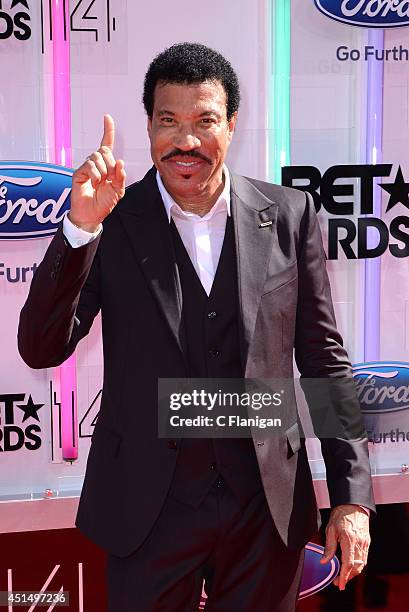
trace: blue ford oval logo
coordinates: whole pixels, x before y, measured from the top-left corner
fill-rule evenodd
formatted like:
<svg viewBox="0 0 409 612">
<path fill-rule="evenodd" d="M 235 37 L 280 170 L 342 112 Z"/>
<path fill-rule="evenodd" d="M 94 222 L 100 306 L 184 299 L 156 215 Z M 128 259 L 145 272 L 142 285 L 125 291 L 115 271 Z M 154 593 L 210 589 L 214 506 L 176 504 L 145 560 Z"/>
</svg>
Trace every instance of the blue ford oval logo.
<svg viewBox="0 0 409 612">
<path fill-rule="evenodd" d="M 321 564 L 320 561 L 324 553 L 324 547 L 315 543 L 309 542 L 305 547 L 305 553 L 303 569 L 299 595 L 298 599 L 303 599 L 314 594 L 328 586 L 335 578 L 339 574 L 340 564 L 338 559 L 335 555 L 330 561 L 325 564 Z M 206 610 L 206 604 L 207 596 L 205 590 L 206 586 L 204 583 L 199 610 Z"/>
<path fill-rule="evenodd" d="M 353 374 L 355 381 L 358 398 L 360 402 L 361 410 L 363 414 L 377 414 L 394 412 L 409 409 L 409 363 L 395 362 L 371 362 L 359 364 L 353 366 Z"/>
<path fill-rule="evenodd" d="M 409 4 L 407 0 L 314 0 L 317 7 L 322 13 L 331 18 L 342 22 L 357 26 L 372 27 L 379 27 L 383 28 L 404 26 L 409 25 Z"/>
<path fill-rule="evenodd" d="M 324 553 L 324 547 L 314 543 L 310 542 L 305 546 L 305 553 L 303 573 L 301 583 L 299 595 L 299 600 L 310 596 L 325 588 L 334 580 L 338 573 L 340 568 L 340 564 L 338 559 L 335 555 L 330 561 L 325 564 L 321 564 L 320 561 Z"/>
<path fill-rule="evenodd" d="M 55 233 L 64 215 L 65 211 L 69 209 L 72 178 L 73 170 L 60 166 L 50 164 L 33 162 L 0 162 L 0 239 L 23 239 L 45 237 Z"/>
</svg>

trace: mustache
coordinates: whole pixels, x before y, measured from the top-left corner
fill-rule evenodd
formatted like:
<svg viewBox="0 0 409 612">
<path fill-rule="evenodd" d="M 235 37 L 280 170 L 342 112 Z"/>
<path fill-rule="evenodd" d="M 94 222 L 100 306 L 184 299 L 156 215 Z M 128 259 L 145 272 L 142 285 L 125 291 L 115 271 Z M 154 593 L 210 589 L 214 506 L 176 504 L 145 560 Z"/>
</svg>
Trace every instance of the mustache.
<svg viewBox="0 0 409 612">
<path fill-rule="evenodd" d="M 199 159 L 211 164 L 211 160 L 204 155 L 199 152 L 194 150 L 188 151 L 183 151 L 179 149 L 174 149 L 174 150 L 162 157 L 160 161 L 166 161 L 174 157 L 178 156 L 189 157 Z"/>
</svg>

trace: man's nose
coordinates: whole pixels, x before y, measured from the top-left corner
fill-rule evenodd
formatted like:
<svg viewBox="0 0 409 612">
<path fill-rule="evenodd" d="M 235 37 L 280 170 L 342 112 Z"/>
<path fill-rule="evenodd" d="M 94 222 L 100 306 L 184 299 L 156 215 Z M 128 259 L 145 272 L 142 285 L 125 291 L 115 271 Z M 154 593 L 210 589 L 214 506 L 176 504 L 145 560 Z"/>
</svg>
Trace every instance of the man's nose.
<svg viewBox="0 0 409 612">
<path fill-rule="evenodd" d="M 174 141 L 174 145 L 178 148 L 184 151 L 192 150 L 200 147 L 201 143 L 200 139 L 195 135 L 194 131 L 190 128 L 181 128 L 175 136 Z"/>
</svg>

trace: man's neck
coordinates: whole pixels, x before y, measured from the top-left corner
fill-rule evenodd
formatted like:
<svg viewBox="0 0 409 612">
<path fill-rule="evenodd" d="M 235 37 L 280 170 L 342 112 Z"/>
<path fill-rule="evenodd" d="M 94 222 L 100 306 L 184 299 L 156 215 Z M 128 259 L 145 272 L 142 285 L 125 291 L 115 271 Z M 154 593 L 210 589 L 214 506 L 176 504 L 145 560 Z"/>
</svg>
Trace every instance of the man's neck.
<svg viewBox="0 0 409 612">
<path fill-rule="evenodd" d="M 186 200 L 180 198 L 167 188 L 166 184 L 164 183 L 165 188 L 174 201 L 178 204 L 183 211 L 193 213 L 203 217 L 210 211 L 219 198 L 224 189 L 225 181 L 224 173 L 222 179 L 216 190 L 210 195 L 204 194 L 202 199 Z"/>
</svg>

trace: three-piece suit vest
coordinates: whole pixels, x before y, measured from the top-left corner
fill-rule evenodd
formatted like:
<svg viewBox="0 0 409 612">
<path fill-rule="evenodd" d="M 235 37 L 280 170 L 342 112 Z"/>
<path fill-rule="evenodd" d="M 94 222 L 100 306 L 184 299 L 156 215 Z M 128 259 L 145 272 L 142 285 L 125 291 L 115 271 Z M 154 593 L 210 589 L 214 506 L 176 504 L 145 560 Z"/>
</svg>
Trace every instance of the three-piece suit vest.
<svg viewBox="0 0 409 612">
<path fill-rule="evenodd" d="M 232 217 L 228 217 L 223 245 L 211 292 L 207 296 L 173 221 L 170 225 L 175 257 L 182 291 L 182 317 L 187 349 L 187 358 L 190 378 L 231 379 L 242 379 L 243 369 L 240 356 L 238 308 L 237 270 Z M 221 476 L 240 501 L 245 504 L 262 486 L 253 441 L 249 438 L 182 438 L 170 493 L 173 497 L 196 508 Z"/>
</svg>

